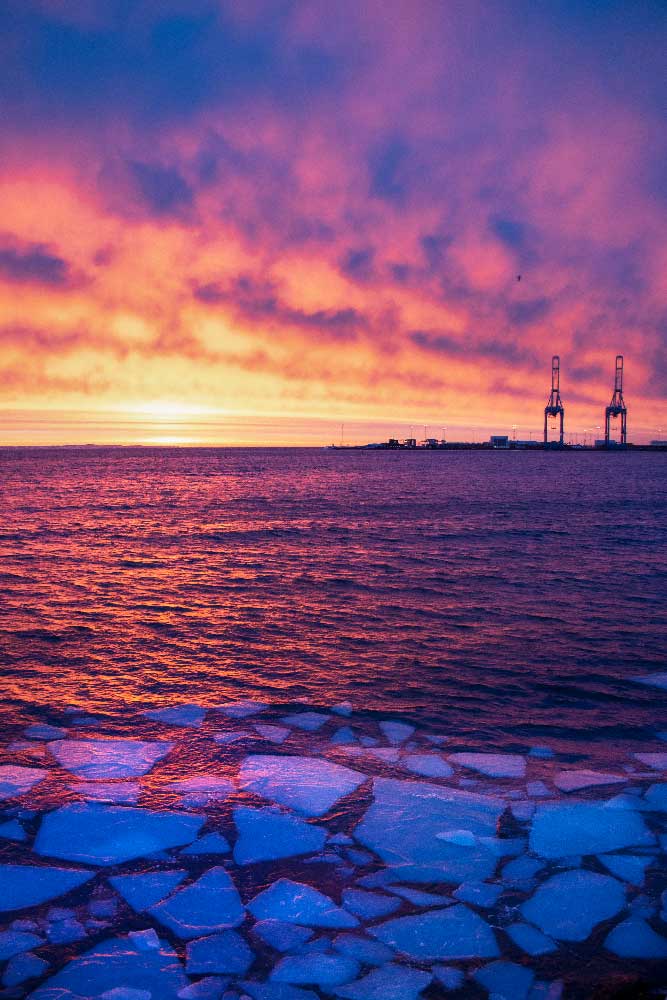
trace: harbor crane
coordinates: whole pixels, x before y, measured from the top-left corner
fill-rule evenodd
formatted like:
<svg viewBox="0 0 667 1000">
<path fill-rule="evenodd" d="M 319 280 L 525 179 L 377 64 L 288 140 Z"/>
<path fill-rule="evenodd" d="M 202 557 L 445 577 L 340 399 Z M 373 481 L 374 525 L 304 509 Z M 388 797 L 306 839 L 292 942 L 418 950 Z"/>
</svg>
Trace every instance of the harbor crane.
<svg viewBox="0 0 667 1000">
<path fill-rule="evenodd" d="M 623 396 L 623 372 L 624 360 L 623 355 L 617 355 L 615 365 L 615 375 L 614 392 L 610 403 L 605 410 L 605 446 L 609 447 L 610 441 L 610 423 L 612 418 L 621 417 L 621 432 L 620 445 L 626 445 L 627 441 L 627 410 Z"/>
<path fill-rule="evenodd" d="M 548 417 L 560 417 L 559 443 L 562 447 L 564 443 L 564 409 L 560 393 L 560 359 L 558 355 L 552 356 L 552 369 L 551 392 L 544 413 L 544 444 L 548 444 Z"/>
</svg>

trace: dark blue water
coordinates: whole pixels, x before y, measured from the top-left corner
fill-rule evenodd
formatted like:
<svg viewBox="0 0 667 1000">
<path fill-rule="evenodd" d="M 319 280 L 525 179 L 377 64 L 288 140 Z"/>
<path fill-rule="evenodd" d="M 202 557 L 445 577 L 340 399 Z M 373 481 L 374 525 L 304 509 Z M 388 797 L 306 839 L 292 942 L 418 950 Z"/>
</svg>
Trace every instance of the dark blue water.
<svg viewBox="0 0 667 1000">
<path fill-rule="evenodd" d="M 348 698 L 359 710 L 392 712 L 444 724 L 455 733 L 509 747 L 547 736 L 563 745 L 644 739 L 665 722 L 665 696 L 631 681 L 665 664 L 667 565 L 665 502 L 667 458 L 664 454 L 443 452 L 405 453 L 319 450 L 66 448 L 1 450 L 0 530 L 2 699 L 16 712 L 39 717 L 50 707 L 72 704 L 94 709 L 162 704 L 185 699 L 212 705 L 236 696 L 327 705 Z"/>
</svg>

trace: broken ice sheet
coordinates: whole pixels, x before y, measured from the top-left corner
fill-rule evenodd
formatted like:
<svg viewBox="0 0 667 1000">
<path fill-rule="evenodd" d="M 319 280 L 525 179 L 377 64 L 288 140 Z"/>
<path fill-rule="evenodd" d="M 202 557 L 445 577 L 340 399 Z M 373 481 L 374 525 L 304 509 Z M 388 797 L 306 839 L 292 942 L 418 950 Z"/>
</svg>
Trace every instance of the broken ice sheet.
<svg viewBox="0 0 667 1000">
<path fill-rule="evenodd" d="M 632 811 L 607 808 L 604 802 L 585 803 L 545 804 L 537 809 L 533 818 L 529 840 L 531 851 L 543 857 L 552 858 L 566 857 L 575 854 L 586 855 L 604 853 L 632 846 L 651 846 L 654 842 L 654 837 L 647 829 L 641 816 Z"/>
<path fill-rule="evenodd" d="M 331 988 L 350 981 L 358 975 L 360 967 L 356 960 L 346 955 L 330 953 L 288 956 L 280 960 L 271 973 L 271 980 L 298 985 L 313 985 L 324 989 L 329 993 Z"/>
<path fill-rule="evenodd" d="M 285 716 L 281 720 L 287 727 L 294 727 L 309 732 L 316 732 L 332 717 L 328 714 L 311 711 L 309 712 L 295 713 Z"/>
<path fill-rule="evenodd" d="M 408 739 L 415 731 L 415 727 L 410 724 L 388 720 L 379 722 L 379 727 L 386 738 L 390 743 L 399 744 Z"/>
<path fill-rule="evenodd" d="M 170 725 L 188 728 L 199 728 L 204 720 L 206 713 L 206 709 L 201 706 L 194 704 L 183 704 L 175 706 L 152 710 L 148 710 L 142 713 L 146 717 L 154 721 L 158 721 Z"/>
<path fill-rule="evenodd" d="M 458 904 L 451 907 L 413 916 L 399 917 L 369 928 L 369 933 L 402 954 L 419 961 L 495 957 L 500 954 L 493 930 L 478 914 L 462 904 Z"/>
<path fill-rule="evenodd" d="M 122 984 L 124 988 L 145 991 L 156 1000 L 177 1000 L 179 991 L 189 984 L 177 955 L 166 941 L 160 939 L 158 948 L 143 949 L 127 936 L 107 939 L 71 961 L 45 983 L 30 994 L 30 1000 L 57 1000 L 62 997 L 85 998 L 98 997 Z"/>
<path fill-rule="evenodd" d="M 74 803 L 57 809 L 43 817 L 34 845 L 35 852 L 42 855 L 98 865 L 114 865 L 170 848 L 184 846 L 194 840 L 204 822 L 205 817 L 166 810 L 159 811 L 94 803 Z"/>
<path fill-rule="evenodd" d="M 85 870 L 29 865 L 0 864 L 0 912 L 10 911 L 40 904 L 48 900 L 61 896 L 91 879 L 95 873 Z"/>
<path fill-rule="evenodd" d="M 212 802 L 225 800 L 234 790 L 235 786 L 232 781 L 222 776 L 216 775 L 197 775 L 169 782 L 164 788 L 182 794 L 184 805 L 200 807 Z"/>
<path fill-rule="evenodd" d="M 359 922 L 356 917 L 335 904 L 333 900 L 310 885 L 282 878 L 261 892 L 248 904 L 248 908 L 257 920 L 273 919 L 285 922 L 313 926 L 345 929 L 357 926 Z"/>
<path fill-rule="evenodd" d="M 406 757 L 402 763 L 405 768 L 415 774 L 426 777 L 437 778 L 443 778 L 451 776 L 453 771 L 449 764 L 436 754 L 423 753 L 421 754 L 413 754 Z"/>
<path fill-rule="evenodd" d="M 230 929 L 188 942 L 186 949 L 186 971 L 191 974 L 218 973 L 245 974 L 253 963 L 255 957 L 243 937 L 235 931 Z"/>
<path fill-rule="evenodd" d="M 148 773 L 156 763 L 169 753 L 174 744 L 170 742 L 112 739 L 82 740 L 66 739 L 50 742 L 48 746 L 50 752 L 63 767 L 80 778 L 91 780 L 100 780 L 137 777 Z"/>
<path fill-rule="evenodd" d="M 377 778 L 373 780 L 374 800 L 354 832 L 355 838 L 375 852 L 392 868 L 393 881 L 449 881 L 458 883 L 469 879 L 482 880 L 493 874 L 497 860 L 489 847 L 476 843 L 479 837 L 495 838 L 497 823 L 506 805 L 502 799 L 418 781 Z M 465 845 L 444 838 L 466 836 Z"/>
<path fill-rule="evenodd" d="M 663 959 L 667 957 L 667 938 L 657 934 L 647 922 L 640 917 L 634 916 L 618 924 L 607 937 L 604 943 L 606 949 L 623 958 Z"/>
<path fill-rule="evenodd" d="M 604 773 L 586 769 L 566 770 L 557 773 L 553 780 L 554 785 L 561 791 L 570 792 L 592 787 L 623 783 L 627 782 L 627 777 L 613 774 Z"/>
<path fill-rule="evenodd" d="M 325 844 L 327 834 L 325 829 L 308 823 L 299 817 L 272 807 L 256 808 L 245 806 L 239 806 L 234 810 L 233 815 L 239 836 L 234 848 L 234 858 L 237 863 L 242 865 L 291 856 L 320 852 Z"/>
<path fill-rule="evenodd" d="M 185 878 L 188 873 L 184 870 L 170 870 L 121 875 L 109 878 L 109 882 L 134 910 L 138 912 L 148 909 L 156 904 L 172 893 Z"/>
<path fill-rule="evenodd" d="M 346 1000 L 416 1000 L 433 979 L 431 973 L 394 964 L 388 964 L 373 970 L 361 978 L 334 990 L 335 995 Z"/>
<path fill-rule="evenodd" d="M 218 706 L 218 710 L 229 718 L 236 719 L 244 719 L 263 712 L 270 706 L 267 703 L 248 699 L 244 699 L 235 702 L 231 702 Z"/>
<path fill-rule="evenodd" d="M 241 787 L 262 797 L 291 808 L 305 816 L 320 816 L 327 812 L 339 799 L 349 794 L 366 780 L 364 775 L 338 764 L 310 757 L 292 756 L 255 755 L 245 758 L 240 769 L 239 782 Z"/>
<path fill-rule="evenodd" d="M 514 754 L 490 753 L 467 753 L 455 753 L 448 755 L 448 759 L 459 765 L 476 771 L 490 777 L 499 778 L 519 778 L 525 776 L 525 760 L 522 756 Z"/>
<path fill-rule="evenodd" d="M 179 937 L 186 940 L 203 936 L 222 930 L 236 927 L 243 922 L 245 911 L 236 887 L 229 873 L 222 867 L 215 867 L 206 872 L 196 881 L 177 891 L 170 897 L 149 909 L 151 914 L 168 927 Z"/>
<path fill-rule="evenodd" d="M 70 790 L 81 797 L 87 800 L 118 804 L 134 805 L 138 802 L 141 792 L 141 787 L 138 782 L 130 781 L 105 782 L 101 781 L 80 781 L 69 785 Z"/>
<path fill-rule="evenodd" d="M 519 907 L 526 919 L 537 926 L 546 934 L 559 940 L 572 941 L 585 941 L 598 923 L 614 916 L 624 908 L 626 903 L 624 886 L 612 877 L 585 870 L 574 870 L 556 874 L 540 885 L 532 897 Z"/>
<path fill-rule="evenodd" d="M 41 768 L 34 768 L 17 765 L 0 765 L 0 799 L 16 797 L 24 794 L 48 775 L 48 771 Z"/>
<path fill-rule="evenodd" d="M 265 725 L 257 724 L 253 727 L 259 736 L 266 740 L 277 744 L 281 744 L 289 737 L 291 730 L 287 727 L 275 725 Z"/>
</svg>

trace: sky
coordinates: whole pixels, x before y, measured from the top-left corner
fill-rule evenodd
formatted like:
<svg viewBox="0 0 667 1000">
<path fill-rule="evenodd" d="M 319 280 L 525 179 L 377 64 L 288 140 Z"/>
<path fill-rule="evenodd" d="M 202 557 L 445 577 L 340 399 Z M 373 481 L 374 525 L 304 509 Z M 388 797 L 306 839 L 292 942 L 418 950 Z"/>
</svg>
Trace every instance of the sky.
<svg viewBox="0 0 667 1000">
<path fill-rule="evenodd" d="M 638 442 L 666 436 L 667 248 L 667 4 L 658 0 L 277 0 L 5 0 L 0 6 L 0 443 L 126 443 L 319 444 L 410 435 L 479 440 L 491 433 L 539 436 L 550 385 L 551 355 L 559 353 L 567 440 L 598 438 L 612 392 L 615 355 L 624 354 L 629 439 Z"/>
</svg>

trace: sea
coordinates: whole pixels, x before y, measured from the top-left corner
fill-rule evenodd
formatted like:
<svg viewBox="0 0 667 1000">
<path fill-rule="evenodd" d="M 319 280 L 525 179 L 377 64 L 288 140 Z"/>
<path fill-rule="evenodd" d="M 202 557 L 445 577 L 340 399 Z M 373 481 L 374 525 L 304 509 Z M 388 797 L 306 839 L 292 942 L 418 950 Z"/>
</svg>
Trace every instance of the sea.
<svg viewBox="0 0 667 1000">
<path fill-rule="evenodd" d="M 188 997 L 270 1000 L 289 996 L 371 998 L 505 997 L 514 1000 L 663 996 L 667 985 L 667 454 L 642 451 L 407 451 L 91 446 L 0 450 L 0 998 L 100 997 L 121 988 L 164 1000 Z"/>
<path fill-rule="evenodd" d="M 0 451 L 1 695 L 7 709 L 35 713 L 70 704 L 99 709 L 121 704 L 143 707 L 187 699 L 211 705 L 240 695 L 278 703 L 350 701 L 362 711 L 392 712 L 445 725 L 458 735 L 503 747 L 547 737 L 565 745 L 643 738 L 664 716 L 665 704 L 632 679 L 665 664 L 667 645 L 667 456 L 661 453 L 425 452 L 294 449 L 87 448 L 8 448 Z"/>
</svg>

